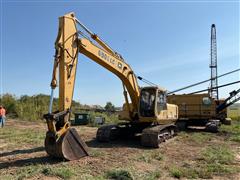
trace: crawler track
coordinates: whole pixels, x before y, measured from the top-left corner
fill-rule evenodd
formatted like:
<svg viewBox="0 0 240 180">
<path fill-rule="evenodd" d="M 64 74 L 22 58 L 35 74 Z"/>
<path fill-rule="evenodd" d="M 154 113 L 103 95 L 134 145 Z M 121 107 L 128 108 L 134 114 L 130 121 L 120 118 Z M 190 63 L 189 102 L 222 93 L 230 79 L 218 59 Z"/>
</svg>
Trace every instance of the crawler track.
<svg viewBox="0 0 240 180">
<path fill-rule="evenodd" d="M 99 128 L 98 128 L 97 132 L 96 137 L 99 142 L 107 142 L 113 140 L 115 140 L 119 135 L 119 129 L 118 125 L 105 125 L 103 126 Z"/>
<path fill-rule="evenodd" d="M 141 144 L 144 146 L 158 148 L 160 143 L 164 142 L 169 139 L 176 135 L 177 129 L 175 125 L 173 124 L 169 124 L 171 125 L 158 125 L 151 127 L 145 128 L 142 132 L 141 140 Z"/>
<path fill-rule="evenodd" d="M 156 125 L 142 129 L 140 132 L 142 132 L 141 141 L 142 146 L 158 148 L 160 143 L 164 142 L 169 139 L 176 135 L 177 129 L 177 127 L 173 124 L 170 124 L 166 125 Z M 98 129 L 96 137 L 99 142 L 108 142 L 112 140 L 114 140 L 120 137 L 120 138 L 127 134 L 126 133 L 126 132 L 131 133 L 132 131 L 133 135 L 135 131 L 137 130 L 130 126 L 122 127 L 118 126 L 120 125 L 106 125 L 104 126 L 103 126 Z"/>
</svg>

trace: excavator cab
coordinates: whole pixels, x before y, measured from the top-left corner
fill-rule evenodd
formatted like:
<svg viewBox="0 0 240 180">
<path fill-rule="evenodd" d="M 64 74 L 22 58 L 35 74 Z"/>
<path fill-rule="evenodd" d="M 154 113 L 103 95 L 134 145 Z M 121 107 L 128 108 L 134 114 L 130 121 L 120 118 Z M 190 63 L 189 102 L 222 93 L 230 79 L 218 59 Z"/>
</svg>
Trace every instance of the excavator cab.
<svg viewBox="0 0 240 180">
<path fill-rule="evenodd" d="M 156 117 L 158 113 L 162 110 L 165 110 L 167 106 L 166 101 L 166 91 L 157 87 L 145 87 L 141 89 L 140 98 L 140 105 L 139 112 L 141 117 Z"/>
</svg>

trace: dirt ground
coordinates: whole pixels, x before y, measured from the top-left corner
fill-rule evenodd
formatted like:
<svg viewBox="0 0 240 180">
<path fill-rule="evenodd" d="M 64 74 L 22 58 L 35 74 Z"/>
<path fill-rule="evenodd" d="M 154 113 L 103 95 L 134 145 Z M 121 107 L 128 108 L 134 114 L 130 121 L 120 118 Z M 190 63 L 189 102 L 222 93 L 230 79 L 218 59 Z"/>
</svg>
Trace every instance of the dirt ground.
<svg viewBox="0 0 240 180">
<path fill-rule="evenodd" d="M 239 134 L 234 137 L 234 133 L 228 132 L 235 128 L 240 130 L 240 123 L 235 125 L 232 129 L 228 127 L 224 128 L 218 133 L 214 134 L 205 132 L 182 132 L 172 139 L 162 144 L 159 149 L 155 149 L 143 148 L 140 144 L 139 136 L 131 139 L 123 140 L 118 140 L 111 143 L 98 143 L 95 139 L 97 128 L 84 126 L 75 126 L 79 134 L 88 146 L 91 155 L 76 161 L 69 162 L 53 159 L 48 157 L 44 149 L 44 140 L 46 128 L 45 122 L 29 122 L 18 120 L 8 119 L 5 127 L 0 130 L 0 179 L 110 179 L 114 179 L 114 174 L 121 173 L 121 171 L 127 172 L 128 179 L 173 179 L 177 178 L 184 179 L 240 179 L 240 147 Z"/>
</svg>

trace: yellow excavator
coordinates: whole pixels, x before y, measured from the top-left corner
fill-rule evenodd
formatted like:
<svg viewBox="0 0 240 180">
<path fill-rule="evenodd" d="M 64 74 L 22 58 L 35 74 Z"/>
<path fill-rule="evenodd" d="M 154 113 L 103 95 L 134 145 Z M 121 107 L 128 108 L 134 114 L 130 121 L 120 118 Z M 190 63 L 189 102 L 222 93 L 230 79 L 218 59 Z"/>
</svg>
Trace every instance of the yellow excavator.
<svg viewBox="0 0 240 180">
<path fill-rule="evenodd" d="M 75 160 L 88 155 L 88 147 L 80 137 L 75 129 L 70 127 L 70 116 L 75 80 L 76 71 L 79 53 L 84 55 L 117 76 L 121 80 L 123 87 L 123 92 L 125 99 L 122 112 L 119 113 L 119 119 L 126 122 L 112 125 L 106 125 L 99 128 L 96 135 L 96 139 L 101 142 L 104 141 L 110 141 L 119 137 L 142 132 L 141 139 L 142 146 L 158 147 L 160 143 L 170 138 L 176 134 L 176 128 L 175 123 L 178 118 L 178 106 L 171 104 L 167 104 L 166 99 L 166 90 L 157 86 L 139 87 L 136 75 L 120 54 L 115 51 L 103 41 L 97 35 L 93 33 L 77 19 L 73 13 L 69 13 L 59 18 L 59 25 L 58 34 L 55 43 L 55 57 L 51 85 L 51 94 L 49 108 L 49 112 L 43 116 L 47 123 L 48 129 L 45 140 L 45 148 L 47 153 L 51 156 L 61 158 L 68 160 Z M 59 107 L 58 111 L 52 112 L 53 95 L 54 89 L 59 85 Z M 79 26 L 82 31 L 78 30 Z"/>
</svg>

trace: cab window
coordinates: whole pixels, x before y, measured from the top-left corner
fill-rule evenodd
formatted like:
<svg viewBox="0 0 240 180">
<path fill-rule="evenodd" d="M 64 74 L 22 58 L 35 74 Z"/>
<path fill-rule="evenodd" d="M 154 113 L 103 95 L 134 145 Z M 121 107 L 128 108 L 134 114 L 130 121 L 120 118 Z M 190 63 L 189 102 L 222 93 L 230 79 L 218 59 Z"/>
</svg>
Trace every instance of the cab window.
<svg viewBox="0 0 240 180">
<path fill-rule="evenodd" d="M 166 109 L 166 93 L 159 91 L 157 97 L 157 109 L 159 115 L 161 111 Z"/>
<path fill-rule="evenodd" d="M 156 91 L 149 89 L 147 90 L 143 90 L 141 91 L 140 106 L 140 112 L 141 116 L 146 117 L 151 117 L 155 116 L 155 101 Z"/>
</svg>

